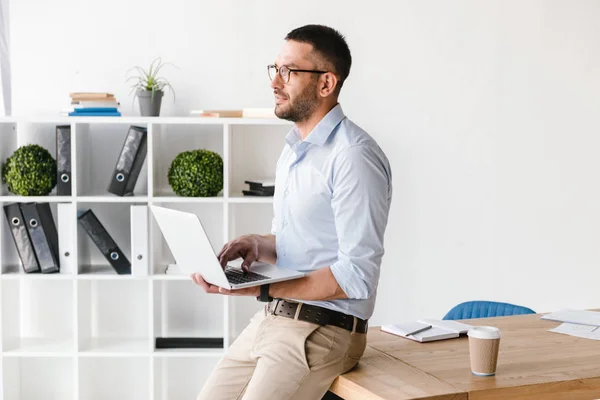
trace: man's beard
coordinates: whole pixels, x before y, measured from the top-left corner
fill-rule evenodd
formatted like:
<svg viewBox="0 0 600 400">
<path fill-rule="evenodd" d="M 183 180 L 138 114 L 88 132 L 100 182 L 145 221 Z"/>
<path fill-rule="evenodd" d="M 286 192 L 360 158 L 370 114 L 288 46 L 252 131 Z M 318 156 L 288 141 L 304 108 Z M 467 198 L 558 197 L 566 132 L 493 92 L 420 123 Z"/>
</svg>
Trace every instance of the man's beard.
<svg viewBox="0 0 600 400">
<path fill-rule="evenodd" d="M 303 89 L 303 90 L 293 102 L 288 100 L 286 110 L 279 106 L 275 106 L 275 115 L 279 118 L 287 120 L 295 123 L 304 121 L 309 119 L 318 105 L 318 96 L 316 86 L 309 85 Z"/>
</svg>

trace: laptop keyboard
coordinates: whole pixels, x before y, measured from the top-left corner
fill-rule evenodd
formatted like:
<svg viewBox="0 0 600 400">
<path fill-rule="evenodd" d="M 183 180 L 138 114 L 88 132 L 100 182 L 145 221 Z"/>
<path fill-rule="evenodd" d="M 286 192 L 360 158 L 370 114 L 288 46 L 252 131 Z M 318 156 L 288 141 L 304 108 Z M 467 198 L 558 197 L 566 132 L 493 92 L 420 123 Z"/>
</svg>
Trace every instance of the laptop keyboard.
<svg viewBox="0 0 600 400">
<path fill-rule="evenodd" d="M 237 268 L 227 267 L 225 270 L 225 274 L 228 280 L 232 284 L 240 284 L 258 281 L 268 279 L 270 279 L 270 277 L 250 271 L 245 274 L 241 269 Z"/>
</svg>

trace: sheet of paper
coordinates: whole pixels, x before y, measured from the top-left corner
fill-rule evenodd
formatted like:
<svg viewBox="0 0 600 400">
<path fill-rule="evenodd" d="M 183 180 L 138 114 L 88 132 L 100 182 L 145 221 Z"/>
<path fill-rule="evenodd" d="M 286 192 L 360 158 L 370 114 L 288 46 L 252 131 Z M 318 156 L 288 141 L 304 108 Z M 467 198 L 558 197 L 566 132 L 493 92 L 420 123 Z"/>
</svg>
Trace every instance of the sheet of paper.
<svg viewBox="0 0 600 400">
<path fill-rule="evenodd" d="M 583 310 L 578 310 L 566 309 L 544 315 L 540 318 L 546 320 L 550 320 L 575 324 L 595 326 L 600 326 L 600 312 L 591 311 Z"/>
<path fill-rule="evenodd" d="M 549 330 L 549 332 L 564 334 L 572 336 L 577 337 L 595 340 L 600 340 L 600 327 L 593 326 L 568 323 L 564 323 L 559 326 L 555 328 Z"/>
</svg>

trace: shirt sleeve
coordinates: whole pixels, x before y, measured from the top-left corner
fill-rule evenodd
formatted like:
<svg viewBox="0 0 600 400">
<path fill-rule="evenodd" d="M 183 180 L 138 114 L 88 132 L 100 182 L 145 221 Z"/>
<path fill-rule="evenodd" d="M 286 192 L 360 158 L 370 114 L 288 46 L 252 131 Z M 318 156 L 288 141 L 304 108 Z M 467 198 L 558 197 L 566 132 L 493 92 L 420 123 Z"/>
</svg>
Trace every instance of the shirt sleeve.
<svg viewBox="0 0 600 400">
<path fill-rule="evenodd" d="M 331 180 L 332 190 L 332 205 L 339 245 L 338 259 L 330 268 L 340 287 L 350 299 L 367 299 L 373 296 L 377 288 L 382 257 L 384 253 L 384 234 L 387 224 L 392 191 L 391 182 L 391 172 L 387 159 L 380 149 L 362 145 L 356 145 L 340 153 L 334 161 Z"/>
<path fill-rule="evenodd" d="M 276 235 L 276 219 L 277 218 L 273 217 L 271 227 L 271 231 L 269 232 L 273 235 Z"/>
</svg>

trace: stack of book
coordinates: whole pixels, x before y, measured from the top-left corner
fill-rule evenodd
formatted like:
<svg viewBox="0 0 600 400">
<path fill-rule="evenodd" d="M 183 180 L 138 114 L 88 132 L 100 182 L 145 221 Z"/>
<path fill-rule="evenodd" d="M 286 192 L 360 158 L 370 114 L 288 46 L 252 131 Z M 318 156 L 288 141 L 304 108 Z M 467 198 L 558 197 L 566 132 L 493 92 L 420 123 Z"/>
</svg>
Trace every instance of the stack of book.
<svg viewBox="0 0 600 400">
<path fill-rule="evenodd" d="M 275 189 L 275 183 L 273 179 L 254 179 L 250 180 L 246 180 L 245 183 L 249 185 L 249 190 L 243 190 L 243 194 L 246 196 L 273 196 Z"/>
<path fill-rule="evenodd" d="M 119 104 L 113 94 L 109 93 L 87 92 L 77 92 L 73 93 L 70 93 L 71 101 L 71 108 L 68 113 L 68 116 L 121 116 L 119 109 Z"/>
<path fill-rule="evenodd" d="M 170 275 L 182 275 L 183 273 L 180 268 L 177 264 L 168 264 L 165 270 L 165 274 Z"/>
<path fill-rule="evenodd" d="M 201 110 L 193 110 L 189 112 L 193 116 L 219 118 L 276 118 L 273 107 L 270 108 L 254 108 L 232 109 L 223 109 Z"/>
</svg>

